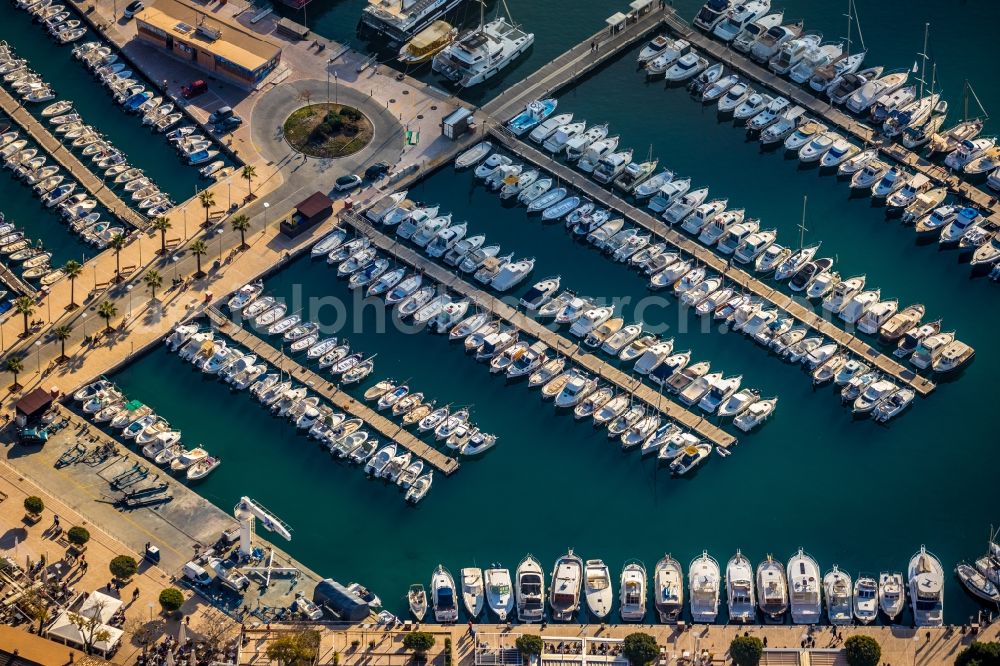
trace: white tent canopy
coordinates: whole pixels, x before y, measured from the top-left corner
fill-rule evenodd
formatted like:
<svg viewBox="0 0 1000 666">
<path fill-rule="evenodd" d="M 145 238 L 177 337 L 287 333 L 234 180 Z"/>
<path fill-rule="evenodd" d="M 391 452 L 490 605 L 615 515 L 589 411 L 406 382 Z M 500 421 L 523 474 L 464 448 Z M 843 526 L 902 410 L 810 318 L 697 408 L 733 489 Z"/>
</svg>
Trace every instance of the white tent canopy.
<svg viewBox="0 0 1000 666">
<path fill-rule="evenodd" d="M 654 0 L 633 0 L 629 6 L 638 13 L 650 6 Z"/>
<path fill-rule="evenodd" d="M 86 642 L 83 634 L 77 626 L 72 623 L 69 612 L 63 611 L 48 629 L 46 635 L 51 639 L 59 641 L 65 644 L 84 648 Z M 92 647 L 106 656 L 114 650 L 121 640 L 123 634 L 122 630 L 103 624 L 95 629 L 95 634 L 102 630 L 107 631 L 109 636 L 107 640 L 95 641 Z"/>
<path fill-rule="evenodd" d="M 610 26 L 615 27 L 625 22 L 627 18 L 626 15 L 621 12 L 617 12 L 606 19 L 606 23 Z"/>
<path fill-rule="evenodd" d="M 99 619 L 101 623 L 107 623 L 118 611 L 122 605 L 121 600 L 99 592 L 94 590 L 84 602 L 77 613 L 88 618 L 95 618 L 99 613 Z"/>
</svg>

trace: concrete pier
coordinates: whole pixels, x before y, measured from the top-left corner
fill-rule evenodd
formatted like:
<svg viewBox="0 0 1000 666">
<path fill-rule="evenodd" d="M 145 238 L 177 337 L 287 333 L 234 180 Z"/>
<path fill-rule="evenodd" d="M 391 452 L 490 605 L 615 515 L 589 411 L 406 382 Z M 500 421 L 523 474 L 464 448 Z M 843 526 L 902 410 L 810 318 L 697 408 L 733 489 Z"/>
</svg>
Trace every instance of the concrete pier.
<svg viewBox="0 0 1000 666">
<path fill-rule="evenodd" d="M 439 284 L 469 300 L 474 307 L 491 313 L 530 337 L 544 342 L 556 353 L 566 356 L 570 361 L 598 378 L 615 386 L 618 390 L 632 394 L 650 407 L 713 444 L 726 448 L 736 443 L 736 438 L 696 413 L 690 411 L 646 385 L 640 379 L 626 373 L 582 349 L 581 345 L 560 335 L 501 300 L 467 282 L 457 275 L 377 230 L 360 215 L 345 213 L 340 218 L 362 234 L 371 238 L 374 246 L 391 255 L 399 262 L 419 271 Z"/>
<path fill-rule="evenodd" d="M 384 438 L 406 449 L 446 475 L 450 475 L 460 467 L 458 461 L 425 443 L 404 428 L 339 389 L 328 379 L 301 365 L 246 329 L 238 326 L 229 320 L 216 308 L 210 306 L 206 311 L 207 316 L 220 331 L 276 368 L 301 382 L 336 408 L 364 421 L 366 425 L 379 433 Z"/>
</svg>

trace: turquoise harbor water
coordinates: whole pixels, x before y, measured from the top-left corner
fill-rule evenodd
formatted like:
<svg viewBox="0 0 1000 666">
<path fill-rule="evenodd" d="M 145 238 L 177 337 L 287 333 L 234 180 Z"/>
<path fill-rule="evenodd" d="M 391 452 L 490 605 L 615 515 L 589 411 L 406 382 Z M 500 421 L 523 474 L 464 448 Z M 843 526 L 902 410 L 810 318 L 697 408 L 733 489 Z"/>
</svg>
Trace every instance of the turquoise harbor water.
<svg viewBox="0 0 1000 666">
<path fill-rule="evenodd" d="M 570 546 L 585 558 L 603 558 L 617 575 L 624 560 L 638 557 L 650 568 L 668 551 L 685 565 L 705 548 L 724 565 L 738 547 L 756 563 L 770 553 L 782 561 L 803 545 L 826 571 L 835 563 L 853 575 L 903 569 L 921 542 L 938 555 L 949 572 L 958 561 L 980 555 L 993 521 L 995 427 L 984 410 L 1000 366 L 993 344 L 995 284 L 971 274 L 955 252 L 915 243 L 913 233 L 862 198 L 851 199 L 846 184 L 746 142 L 742 131 L 690 100 L 683 91 L 645 84 L 630 52 L 562 97 L 560 107 L 592 122 L 605 122 L 641 155 L 650 149 L 666 165 L 777 230 L 784 243 L 795 243 L 803 196 L 809 196 L 807 241 L 823 241 L 823 255 L 835 257 L 842 274 L 867 274 L 868 282 L 904 304 L 918 302 L 979 351 L 973 363 L 886 427 L 853 419 L 830 387 L 814 391 L 807 376 L 741 336 L 702 329 L 668 296 L 642 312 L 647 324 L 667 324 L 678 349 L 693 349 L 693 360 L 710 359 L 714 370 L 744 375 L 744 384 L 780 398 L 777 413 L 761 430 L 742 438 L 732 457 L 712 459 L 691 477 L 678 480 L 589 426 L 558 414 L 523 384 L 508 385 L 440 336 L 378 329 L 380 303 L 338 318 L 354 348 L 376 357 L 376 373 L 359 390 L 380 378 L 409 379 L 410 385 L 443 403 L 471 405 L 476 424 L 501 436 L 496 448 L 447 479 L 438 475 L 429 497 L 416 508 L 406 506 L 399 492 L 336 460 L 250 399 L 202 376 L 160 348 L 141 359 L 115 377 L 130 396 L 147 401 L 184 433 L 187 445 L 204 444 L 225 463 L 197 489 L 228 512 L 242 494 L 260 500 L 295 528 L 288 552 L 322 574 L 371 586 L 393 612 L 405 613 L 405 591 L 412 582 L 426 583 L 439 561 L 457 575 L 460 567 L 500 562 L 512 569 L 530 551 L 548 568 Z M 412 190 L 410 197 L 436 203 L 509 252 L 538 258 L 534 277 L 560 273 L 564 286 L 593 296 L 627 298 L 626 316 L 646 294 L 644 279 L 567 237 L 561 225 L 544 225 L 474 185 L 472 175 L 445 168 Z M 989 53 L 989 34 L 972 26 L 996 24 L 1000 9 L 978 5 L 941 5 L 924 0 L 909 4 L 906 11 L 868 1 L 858 3 L 872 62 L 907 67 L 921 44 L 924 20 L 933 21 L 934 55 L 957 116 L 963 77 L 969 77 L 988 109 L 1000 104 L 986 61 L 965 60 L 970 53 Z M 512 4 L 513 13 L 537 38 L 533 53 L 498 86 L 518 79 L 594 30 L 611 10 L 604 2 Z M 348 289 L 324 263 L 302 258 L 267 280 L 267 290 L 302 307 L 312 297 L 333 299 L 313 312 L 324 325 L 333 322 L 339 300 L 354 309 Z M 362 2 L 318 2 L 309 6 L 310 26 L 335 38 L 349 38 Z M 787 16 L 805 15 L 808 26 L 835 36 L 844 32 L 840 8 L 800 1 L 787 4 Z M 962 623 L 979 607 L 949 574 L 945 597 L 946 620 Z M 684 1 L 681 14 L 692 16 L 697 5 Z"/>
</svg>

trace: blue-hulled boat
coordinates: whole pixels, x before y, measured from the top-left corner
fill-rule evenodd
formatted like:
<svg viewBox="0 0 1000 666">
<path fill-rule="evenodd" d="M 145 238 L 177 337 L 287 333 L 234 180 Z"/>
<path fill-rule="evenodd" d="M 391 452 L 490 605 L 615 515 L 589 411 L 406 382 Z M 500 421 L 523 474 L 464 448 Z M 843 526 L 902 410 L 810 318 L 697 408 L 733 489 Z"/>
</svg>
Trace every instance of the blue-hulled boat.
<svg viewBox="0 0 1000 666">
<path fill-rule="evenodd" d="M 516 136 L 520 136 L 538 125 L 551 115 L 555 110 L 557 106 L 557 100 L 553 98 L 542 100 L 536 100 L 529 103 L 523 111 L 508 122 L 508 127 Z"/>
<path fill-rule="evenodd" d="M 143 103 L 152 98 L 153 94 L 151 91 L 144 91 L 135 94 L 124 101 L 123 105 L 124 109 L 129 112 L 135 112 Z"/>
</svg>

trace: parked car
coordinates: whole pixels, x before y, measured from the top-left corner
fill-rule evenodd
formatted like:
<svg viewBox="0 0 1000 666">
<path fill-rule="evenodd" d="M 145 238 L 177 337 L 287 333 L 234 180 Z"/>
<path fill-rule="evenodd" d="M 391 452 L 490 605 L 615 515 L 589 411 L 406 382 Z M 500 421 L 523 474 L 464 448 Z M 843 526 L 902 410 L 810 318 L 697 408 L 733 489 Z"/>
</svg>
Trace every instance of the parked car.
<svg viewBox="0 0 1000 666">
<path fill-rule="evenodd" d="M 200 79 L 191 82 L 181 87 L 181 95 L 186 99 L 190 99 L 208 91 L 208 86 L 206 81 Z"/>
<path fill-rule="evenodd" d="M 209 124 L 215 124 L 220 122 L 235 115 L 233 109 L 229 106 L 223 106 L 218 109 L 209 116 L 208 121 Z"/>
<path fill-rule="evenodd" d="M 135 0 L 126 6 L 124 10 L 123 15 L 125 19 L 130 19 L 134 17 L 134 15 L 144 8 L 143 0 Z"/>
<path fill-rule="evenodd" d="M 383 161 L 380 161 L 367 168 L 365 172 L 365 179 L 372 181 L 378 180 L 387 174 L 391 168 L 389 164 Z"/>
<path fill-rule="evenodd" d="M 338 191 L 346 191 L 351 190 L 361 185 L 362 181 L 361 177 L 355 174 L 350 174 L 339 177 L 336 181 L 335 188 Z"/>
<path fill-rule="evenodd" d="M 217 134 L 223 134 L 234 130 L 241 125 L 243 121 L 242 118 L 236 115 L 233 115 L 215 123 L 214 128 Z"/>
</svg>

